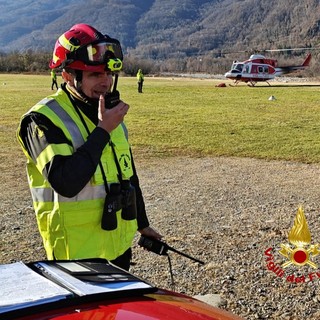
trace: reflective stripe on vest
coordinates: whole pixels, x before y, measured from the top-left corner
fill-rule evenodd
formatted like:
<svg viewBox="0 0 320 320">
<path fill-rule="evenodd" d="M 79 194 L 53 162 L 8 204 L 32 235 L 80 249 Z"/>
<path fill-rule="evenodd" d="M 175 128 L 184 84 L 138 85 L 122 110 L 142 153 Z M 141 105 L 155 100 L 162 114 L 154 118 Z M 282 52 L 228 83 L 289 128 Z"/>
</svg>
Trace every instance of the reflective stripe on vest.
<svg viewBox="0 0 320 320">
<path fill-rule="evenodd" d="M 104 185 L 94 186 L 87 185 L 81 192 L 74 197 L 70 198 L 64 197 L 59 194 L 55 193 L 52 188 L 31 188 L 31 192 L 32 196 L 34 202 L 74 202 L 76 201 L 100 199 L 104 197 L 106 193 Z"/>
<path fill-rule="evenodd" d="M 72 142 L 75 149 L 76 149 L 81 146 L 84 142 L 84 140 L 79 129 L 79 128 L 70 116 L 59 104 L 56 100 L 51 98 L 51 99 L 46 98 L 42 100 L 41 100 L 39 104 L 42 104 L 47 106 L 48 107 L 62 120 L 70 134 L 72 138 Z"/>
</svg>

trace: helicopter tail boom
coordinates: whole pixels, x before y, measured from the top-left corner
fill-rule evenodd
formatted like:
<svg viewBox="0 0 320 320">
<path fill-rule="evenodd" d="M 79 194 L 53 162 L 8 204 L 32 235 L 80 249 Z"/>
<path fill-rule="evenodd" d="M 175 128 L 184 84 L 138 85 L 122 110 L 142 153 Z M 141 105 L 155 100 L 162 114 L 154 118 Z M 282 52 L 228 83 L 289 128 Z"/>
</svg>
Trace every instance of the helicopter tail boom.
<svg viewBox="0 0 320 320">
<path fill-rule="evenodd" d="M 309 53 L 304 61 L 301 65 L 295 66 L 278 67 L 277 66 L 275 75 L 277 76 L 294 72 L 295 71 L 303 70 L 307 67 L 309 66 L 311 59 L 311 53 Z"/>
</svg>

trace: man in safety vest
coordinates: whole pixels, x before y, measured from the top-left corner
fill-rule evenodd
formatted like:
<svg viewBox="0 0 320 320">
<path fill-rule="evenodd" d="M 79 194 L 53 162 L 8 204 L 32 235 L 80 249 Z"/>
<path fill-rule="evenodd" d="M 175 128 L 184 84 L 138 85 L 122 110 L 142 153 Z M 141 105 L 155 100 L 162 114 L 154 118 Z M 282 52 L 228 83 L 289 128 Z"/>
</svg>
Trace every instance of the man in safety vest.
<svg viewBox="0 0 320 320">
<path fill-rule="evenodd" d="M 57 78 L 57 77 L 56 73 L 54 69 L 51 69 L 51 73 L 50 71 L 52 83 L 51 86 L 51 90 L 55 89 L 54 88 L 55 85 L 56 89 L 58 89 Z"/>
<path fill-rule="evenodd" d="M 162 237 L 156 230 L 150 227 L 146 213 L 144 202 L 127 137 L 127 132 L 123 120 L 130 106 L 120 100 L 119 93 L 116 89 L 118 74 L 122 67 L 122 51 L 119 41 L 101 33 L 91 26 L 84 24 L 77 24 L 60 36 L 56 42 L 50 68 L 63 68 L 62 75 L 64 83 L 58 91 L 37 103 L 22 117 L 18 133 L 18 139 L 27 158 L 28 179 L 39 229 L 48 259 L 61 259 L 105 258 L 128 271 L 130 265 L 132 241 L 137 230 L 144 236 L 158 239 Z"/>
<path fill-rule="evenodd" d="M 141 69 L 139 69 L 136 75 L 138 83 L 138 92 L 140 93 L 144 92 L 142 91 L 143 89 L 144 76 Z"/>
</svg>

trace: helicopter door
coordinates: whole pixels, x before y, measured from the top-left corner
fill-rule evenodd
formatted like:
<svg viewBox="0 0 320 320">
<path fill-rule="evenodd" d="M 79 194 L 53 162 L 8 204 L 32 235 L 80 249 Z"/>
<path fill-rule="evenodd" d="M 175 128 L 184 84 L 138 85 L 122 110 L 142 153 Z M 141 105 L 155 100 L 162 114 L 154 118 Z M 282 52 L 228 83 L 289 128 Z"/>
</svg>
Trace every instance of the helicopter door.
<svg viewBox="0 0 320 320">
<path fill-rule="evenodd" d="M 258 73 L 268 73 L 268 66 L 258 66 Z"/>
<path fill-rule="evenodd" d="M 243 69 L 243 73 L 249 74 L 251 71 L 251 64 L 245 64 Z"/>
<path fill-rule="evenodd" d="M 264 77 L 267 73 L 268 75 L 268 66 L 258 66 L 258 72 L 259 76 Z"/>
</svg>

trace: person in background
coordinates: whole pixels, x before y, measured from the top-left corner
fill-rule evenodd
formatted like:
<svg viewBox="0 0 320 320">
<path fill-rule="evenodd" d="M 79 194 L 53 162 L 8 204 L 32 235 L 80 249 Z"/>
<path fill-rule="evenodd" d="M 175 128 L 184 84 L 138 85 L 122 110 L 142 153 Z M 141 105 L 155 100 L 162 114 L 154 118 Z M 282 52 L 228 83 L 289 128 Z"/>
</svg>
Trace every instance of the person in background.
<svg viewBox="0 0 320 320">
<path fill-rule="evenodd" d="M 124 269 L 129 270 L 132 252 L 131 247 L 137 229 L 142 235 L 156 239 L 162 239 L 161 235 L 149 225 L 144 202 L 127 135 L 127 129 L 123 121 L 129 109 L 128 104 L 121 100 L 116 89 L 118 74 L 122 67 L 122 51 L 119 41 L 101 33 L 88 24 L 77 24 L 60 36 L 56 42 L 50 64 L 51 69 L 62 68 L 63 83 L 57 92 L 41 100 L 22 117 L 17 133 L 18 139 L 27 158 L 28 179 L 39 229 L 48 259 L 62 260 L 67 259 L 104 258 Z"/>
<path fill-rule="evenodd" d="M 138 92 L 141 93 L 142 93 L 144 78 L 144 76 L 141 69 L 139 69 L 136 76 L 137 77 L 138 85 Z"/>
<path fill-rule="evenodd" d="M 51 78 L 52 82 L 51 87 L 51 89 L 52 91 L 55 85 L 56 89 L 58 89 L 57 78 L 57 77 L 56 73 L 54 69 L 51 69 Z"/>
</svg>

